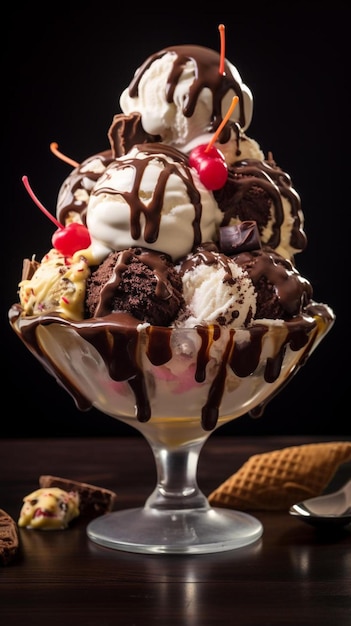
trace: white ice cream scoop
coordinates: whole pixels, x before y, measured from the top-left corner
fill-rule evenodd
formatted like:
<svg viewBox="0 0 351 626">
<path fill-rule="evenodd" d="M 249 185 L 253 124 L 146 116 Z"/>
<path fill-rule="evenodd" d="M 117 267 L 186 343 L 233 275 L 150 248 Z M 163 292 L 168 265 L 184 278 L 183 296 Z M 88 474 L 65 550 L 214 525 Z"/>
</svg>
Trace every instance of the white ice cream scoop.
<svg viewBox="0 0 351 626">
<path fill-rule="evenodd" d="M 246 130 L 252 120 L 253 98 L 250 89 L 244 84 L 236 67 L 227 60 L 225 62 L 225 72 L 220 76 L 219 69 L 219 53 L 199 45 L 169 47 L 150 56 L 135 73 L 134 78 L 120 96 L 120 105 L 123 113 L 140 112 L 142 126 L 147 133 L 159 137 L 162 142 L 187 152 L 197 144 L 207 142 L 225 115 L 234 96 L 239 96 L 239 104 L 232 113 L 231 121 L 239 124 L 242 131 Z"/>
<path fill-rule="evenodd" d="M 173 149 L 154 143 L 135 147 L 125 156 L 115 160 L 107 168 L 92 190 L 87 209 L 87 224 L 91 238 L 91 255 L 98 263 L 112 251 L 139 246 L 166 253 L 175 261 L 189 253 L 195 245 L 199 245 L 203 241 L 213 241 L 223 216 L 212 193 L 201 182 L 196 171 L 187 165 L 182 154 Z"/>
</svg>

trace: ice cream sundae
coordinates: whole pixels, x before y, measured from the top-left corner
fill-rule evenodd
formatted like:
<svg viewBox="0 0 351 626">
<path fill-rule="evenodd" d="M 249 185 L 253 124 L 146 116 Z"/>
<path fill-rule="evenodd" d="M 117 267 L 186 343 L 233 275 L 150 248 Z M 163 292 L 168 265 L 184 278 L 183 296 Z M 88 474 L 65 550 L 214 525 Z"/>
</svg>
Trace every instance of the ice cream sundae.
<svg viewBox="0 0 351 626">
<path fill-rule="evenodd" d="M 334 312 L 325 304 L 314 301 L 311 283 L 298 272 L 294 257 L 307 246 L 301 201 L 288 174 L 276 164 L 271 153 L 265 157 L 256 141 L 246 134 L 252 117 L 253 97 L 234 65 L 221 53 L 194 44 L 167 47 L 145 59 L 120 97 L 121 113 L 116 113 L 106 133 L 110 145 L 102 152 L 87 157 L 81 164 L 73 162 L 73 170 L 63 182 L 57 198 L 56 231 L 42 261 L 25 260 L 19 288 L 19 302 L 12 306 L 8 317 L 15 332 L 45 367 L 73 397 L 82 411 L 93 406 L 140 429 L 151 441 L 176 449 L 190 441 L 201 441 L 223 423 L 250 411 L 258 413 L 305 361 L 334 323 Z M 40 208 L 40 203 L 30 188 L 31 194 Z M 52 150 L 60 156 L 56 144 Z"/>
</svg>

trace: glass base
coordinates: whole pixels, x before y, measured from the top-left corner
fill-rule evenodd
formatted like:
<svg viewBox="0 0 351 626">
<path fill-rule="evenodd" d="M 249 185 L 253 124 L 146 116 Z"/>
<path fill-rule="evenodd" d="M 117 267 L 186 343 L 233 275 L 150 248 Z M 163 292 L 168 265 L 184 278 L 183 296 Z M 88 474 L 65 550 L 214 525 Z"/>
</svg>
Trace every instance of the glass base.
<svg viewBox="0 0 351 626">
<path fill-rule="evenodd" d="M 168 511 L 161 511 L 150 508 L 144 507 L 108 513 L 90 522 L 87 528 L 88 537 L 95 543 L 117 550 L 142 553 L 195 554 L 220 552 L 239 548 L 250 544 L 259 539 L 263 532 L 263 526 L 257 519 L 244 512 L 219 508 L 215 508 Z"/>
</svg>

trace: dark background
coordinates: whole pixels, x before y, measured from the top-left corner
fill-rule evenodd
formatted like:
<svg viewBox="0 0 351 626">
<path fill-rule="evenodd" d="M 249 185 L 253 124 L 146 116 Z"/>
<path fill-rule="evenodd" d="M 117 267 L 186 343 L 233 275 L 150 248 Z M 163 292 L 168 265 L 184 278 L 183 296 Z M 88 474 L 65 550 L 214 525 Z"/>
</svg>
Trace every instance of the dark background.
<svg viewBox="0 0 351 626">
<path fill-rule="evenodd" d="M 315 300 L 328 303 L 338 316 L 334 327 L 292 382 L 269 404 L 263 417 L 255 420 L 246 415 L 219 429 L 218 434 L 351 434 L 347 388 L 349 331 L 346 325 L 349 273 L 345 268 L 346 250 L 350 249 L 350 194 L 346 194 L 346 148 L 350 124 L 349 85 L 350 81 L 349 52 L 349 9 L 346 2 L 334 2 L 324 9 L 319 2 L 288 2 L 264 2 L 254 7 L 249 3 L 233 3 L 233 12 L 214 11 L 187 16 L 184 9 L 177 13 L 175 4 L 165 13 L 138 12 L 132 4 L 130 17 L 126 19 L 116 3 L 51 2 L 48 9 L 39 10 L 33 2 L 23 9 L 11 8 L 8 22 L 3 21 L 3 80 L 2 101 L 8 110 L 3 118 L 5 141 L 5 188 L 8 193 L 2 208 L 5 225 L 3 229 L 5 292 L 2 297 L 3 397 L 7 409 L 2 411 L 1 436 L 69 436 L 138 434 L 120 422 L 93 410 L 83 413 L 77 410 L 72 399 L 41 366 L 18 339 L 8 324 L 7 311 L 17 299 L 17 285 L 21 277 L 22 259 L 35 254 L 38 259 L 49 249 L 54 226 L 37 208 L 24 190 L 20 177 L 26 173 L 43 204 L 54 214 L 58 188 L 72 169 L 50 153 L 49 144 L 55 140 L 63 152 L 78 162 L 108 147 L 107 131 L 114 114 L 119 112 L 119 95 L 130 81 L 135 70 L 148 55 L 170 44 L 192 43 L 219 49 L 218 23 L 226 25 L 226 55 L 236 66 L 254 95 L 254 117 L 247 134 L 257 140 L 266 154 L 270 149 L 278 164 L 289 173 L 302 199 L 308 243 L 307 250 L 296 257 L 297 268 L 313 283 Z"/>
</svg>

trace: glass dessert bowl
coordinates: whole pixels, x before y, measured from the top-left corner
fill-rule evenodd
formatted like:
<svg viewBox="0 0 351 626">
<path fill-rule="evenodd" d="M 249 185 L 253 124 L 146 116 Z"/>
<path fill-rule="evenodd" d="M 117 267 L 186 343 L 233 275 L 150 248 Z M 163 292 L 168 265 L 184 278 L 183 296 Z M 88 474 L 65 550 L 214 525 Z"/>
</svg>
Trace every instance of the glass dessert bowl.
<svg viewBox="0 0 351 626">
<path fill-rule="evenodd" d="M 92 542 L 114 549 L 145 553 L 211 553 L 240 548 L 259 539 L 263 531 L 261 523 L 255 517 L 243 512 L 212 507 L 197 485 L 197 468 L 200 451 L 211 433 L 222 425 L 248 412 L 260 414 L 265 405 L 291 378 L 305 362 L 334 323 L 334 315 L 327 305 L 311 303 L 303 314 L 289 322 L 261 320 L 247 329 L 229 329 L 217 326 L 199 326 L 187 329 L 167 328 L 143 325 L 136 327 L 126 326 L 123 313 L 110 315 L 99 319 L 75 322 L 52 315 L 22 318 L 20 306 L 14 305 L 10 312 L 10 322 L 16 333 L 43 365 L 73 397 L 79 409 L 85 410 L 93 406 L 103 412 L 136 428 L 151 446 L 157 468 L 157 485 L 142 508 L 110 512 L 89 522 L 87 533 Z"/>
</svg>

